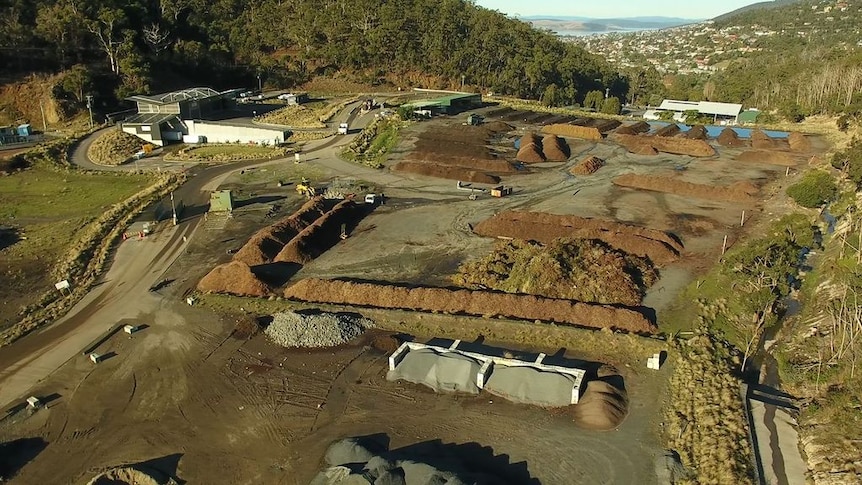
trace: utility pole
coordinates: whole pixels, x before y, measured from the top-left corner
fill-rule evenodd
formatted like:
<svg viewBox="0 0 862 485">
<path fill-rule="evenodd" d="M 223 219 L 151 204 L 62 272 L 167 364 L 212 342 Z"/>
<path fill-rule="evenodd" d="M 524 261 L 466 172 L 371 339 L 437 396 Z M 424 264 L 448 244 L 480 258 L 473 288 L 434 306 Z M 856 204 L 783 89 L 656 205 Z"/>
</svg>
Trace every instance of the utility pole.
<svg viewBox="0 0 862 485">
<path fill-rule="evenodd" d="M 609 98 L 609 94 L 610 88 L 606 88 L 605 99 L 608 99 Z"/>
<path fill-rule="evenodd" d="M 43 133 L 47 132 L 47 125 L 43 104 L 43 100 L 40 99 L 40 110 L 43 122 Z"/>
<path fill-rule="evenodd" d="M 87 95 L 86 98 L 87 103 L 87 107 L 89 111 L 89 127 L 92 128 L 93 126 L 93 117 L 92 106 L 93 96 L 91 95 Z"/>
<path fill-rule="evenodd" d="M 177 216 L 176 209 L 174 201 L 174 193 L 175 192 L 171 191 L 171 197 L 172 211 L 173 217 L 172 215 L 173 221 L 173 225 L 176 226 L 178 222 L 177 220 Z"/>
</svg>

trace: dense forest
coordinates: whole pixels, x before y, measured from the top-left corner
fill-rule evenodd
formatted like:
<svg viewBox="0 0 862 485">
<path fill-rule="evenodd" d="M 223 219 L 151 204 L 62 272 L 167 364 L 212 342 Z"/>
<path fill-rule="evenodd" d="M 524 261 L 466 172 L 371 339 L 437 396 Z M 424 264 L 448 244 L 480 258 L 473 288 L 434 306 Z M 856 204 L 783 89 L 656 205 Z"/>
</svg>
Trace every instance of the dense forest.
<svg viewBox="0 0 862 485">
<path fill-rule="evenodd" d="M 589 91 L 610 89 L 611 94 L 622 97 L 628 90 L 628 80 L 596 56 L 498 12 L 478 7 L 466 0 L 216 0 L 28 0 L 6 0 L 0 25 L 0 62 L 15 73 L 74 70 L 68 91 L 76 97 L 91 89 L 110 90 L 118 97 L 191 83 L 211 85 L 218 88 L 257 85 L 257 76 L 272 86 L 292 86 L 319 76 L 340 77 L 370 84 L 385 83 L 403 87 L 432 84 L 478 88 L 504 94 L 536 99 L 550 96 L 555 104 L 582 103 Z"/>
</svg>

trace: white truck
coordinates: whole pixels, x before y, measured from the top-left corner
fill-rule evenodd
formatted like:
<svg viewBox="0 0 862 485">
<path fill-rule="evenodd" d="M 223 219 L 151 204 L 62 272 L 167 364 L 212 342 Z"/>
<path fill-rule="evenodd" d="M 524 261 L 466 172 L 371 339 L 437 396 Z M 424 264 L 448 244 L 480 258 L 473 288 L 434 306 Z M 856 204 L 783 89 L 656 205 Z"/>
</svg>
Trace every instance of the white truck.
<svg viewBox="0 0 862 485">
<path fill-rule="evenodd" d="M 338 134 L 341 135 L 347 135 L 349 130 L 349 126 L 348 123 L 340 123 L 339 127 L 338 128 Z"/>
</svg>

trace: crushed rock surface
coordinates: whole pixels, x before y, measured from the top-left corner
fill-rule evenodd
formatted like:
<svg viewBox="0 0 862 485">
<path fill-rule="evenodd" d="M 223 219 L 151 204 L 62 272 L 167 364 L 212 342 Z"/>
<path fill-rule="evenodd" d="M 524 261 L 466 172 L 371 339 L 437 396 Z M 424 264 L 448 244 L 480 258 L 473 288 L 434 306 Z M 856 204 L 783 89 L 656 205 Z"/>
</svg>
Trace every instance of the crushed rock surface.
<svg viewBox="0 0 862 485">
<path fill-rule="evenodd" d="M 361 316 L 343 313 L 315 313 L 286 312 L 274 314 L 272 323 L 264 331 L 271 341 L 281 346 L 290 348 L 297 347 L 316 348 L 337 346 L 348 342 L 359 336 L 367 329 L 374 327 L 374 322 Z"/>
</svg>

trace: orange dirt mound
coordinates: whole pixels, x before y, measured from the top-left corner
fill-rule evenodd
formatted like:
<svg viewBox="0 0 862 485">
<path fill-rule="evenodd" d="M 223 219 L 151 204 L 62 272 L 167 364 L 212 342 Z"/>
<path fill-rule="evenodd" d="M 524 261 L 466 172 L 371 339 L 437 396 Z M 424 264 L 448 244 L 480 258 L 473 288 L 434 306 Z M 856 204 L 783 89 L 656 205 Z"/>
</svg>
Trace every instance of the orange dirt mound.
<svg viewBox="0 0 862 485">
<path fill-rule="evenodd" d="M 560 162 L 568 161 L 570 153 L 568 145 L 560 138 L 554 135 L 547 135 L 542 140 L 542 150 L 546 159 L 549 161 Z"/>
<path fill-rule="evenodd" d="M 680 195 L 690 197 L 716 201 L 729 202 L 754 203 L 754 197 L 758 192 L 757 188 L 748 182 L 738 182 L 728 186 L 713 186 L 686 182 L 674 177 L 631 174 L 625 174 L 614 179 L 613 184 L 620 186 Z"/>
<path fill-rule="evenodd" d="M 751 144 L 754 149 L 763 150 L 786 150 L 790 148 L 786 140 L 774 139 L 770 137 L 761 130 L 757 129 L 751 131 Z"/>
<path fill-rule="evenodd" d="M 626 125 L 618 128 L 615 132 L 617 134 L 625 134 L 634 135 L 642 133 L 646 133 L 650 131 L 650 126 L 647 122 L 641 121 L 630 125 Z"/>
<path fill-rule="evenodd" d="M 760 163 L 783 166 L 797 166 L 797 161 L 791 154 L 784 152 L 780 152 L 765 150 L 753 150 L 740 153 L 735 159 L 738 161 Z"/>
<path fill-rule="evenodd" d="M 517 154 L 516 159 L 523 163 L 540 163 L 546 161 L 546 159 L 539 145 L 535 143 L 531 142 L 521 146 Z"/>
<path fill-rule="evenodd" d="M 679 126 L 675 124 L 670 124 L 659 129 L 655 132 L 654 136 L 667 137 L 675 136 L 681 132 L 681 130 Z"/>
<path fill-rule="evenodd" d="M 708 139 L 707 129 L 702 125 L 696 125 L 691 127 L 689 131 L 685 133 L 685 137 L 689 139 L 706 140 Z"/>
<path fill-rule="evenodd" d="M 788 138 L 788 142 L 791 149 L 796 152 L 810 152 L 812 149 L 811 144 L 807 137 L 803 134 L 798 132 L 791 132 Z"/>
<path fill-rule="evenodd" d="M 607 328 L 639 333 L 650 333 L 656 331 L 656 326 L 642 314 L 630 309 L 534 296 L 462 289 L 455 290 L 443 288 L 420 287 L 408 288 L 379 283 L 360 283 L 337 280 L 304 279 L 284 290 L 285 298 L 309 302 L 372 307 L 481 316 L 500 316 L 519 319 L 548 321 L 594 328 Z"/>
<path fill-rule="evenodd" d="M 261 297 L 270 294 L 270 288 L 256 277 L 248 265 L 240 261 L 234 261 L 217 266 L 198 283 L 197 290 L 207 293 L 224 293 L 239 296 L 248 296 Z"/>
<path fill-rule="evenodd" d="M 345 224 L 349 226 L 354 223 L 359 211 L 358 207 L 352 200 L 344 200 L 336 205 L 333 209 L 304 229 L 288 243 L 284 247 L 275 258 L 275 262 L 305 264 L 319 256 L 337 243 L 340 239 L 342 225 Z"/>
<path fill-rule="evenodd" d="M 520 142 L 520 147 L 526 146 L 530 144 L 541 145 L 542 138 L 538 134 L 534 133 L 528 133 L 521 137 Z"/>
<path fill-rule="evenodd" d="M 647 145 L 658 151 L 672 154 L 687 155 L 695 157 L 706 157 L 716 155 L 715 149 L 704 140 L 696 140 L 672 137 L 652 136 L 628 135 L 615 135 L 616 140 L 622 145 L 634 153 L 644 154 L 642 146 Z"/>
<path fill-rule="evenodd" d="M 588 156 L 570 170 L 570 173 L 574 175 L 588 175 L 595 172 L 605 164 L 604 160 L 594 156 Z"/>
<path fill-rule="evenodd" d="M 542 213 L 515 211 L 506 211 L 480 223 L 473 229 L 476 234 L 488 237 L 506 237 L 525 240 L 532 240 L 547 244 L 559 238 L 578 239 L 597 239 L 625 252 L 649 258 L 654 264 L 663 264 L 675 260 L 683 249 L 683 245 L 675 238 L 661 231 L 604 220 Z"/>
<path fill-rule="evenodd" d="M 485 173 L 458 166 L 448 166 L 431 163 L 412 161 L 402 161 L 394 166 L 393 170 L 397 172 L 402 172 L 447 179 L 486 184 L 497 184 L 500 180 L 498 177 Z"/>
<path fill-rule="evenodd" d="M 264 228 L 255 233 L 238 252 L 234 255 L 233 260 L 242 262 L 249 266 L 254 266 L 269 263 L 290 240 L 306 227 L 325 213 L 323 196 L 318 196 L 309 200 L 297 211 L 291 215 L 278 221 L 272 225 Z"/>
<path fill-rule="evenodd" d="M 726 147 L 742 147 L 746 145 L 746 142 L 739 137 L 736 131 L 729 127 L 722 130 L 722 131 L 717 139 L 719 144 Z"/>
<path fill-rule="evenodd" d="M 589 140 L 598 141 L 603 139 L 602 134 L 596 127 L 590 127 L 578 126 L 567 124 L 553 124 L 543 127 L 542 132 L 546 134 L 552 134 L 565 137 L 578 138 Z"/>
</svg>

